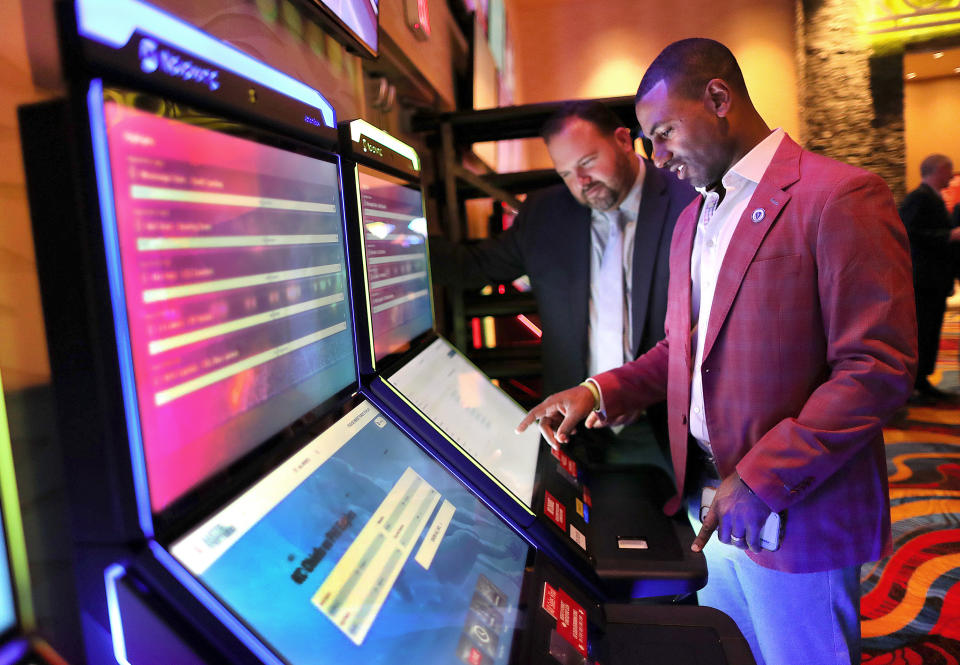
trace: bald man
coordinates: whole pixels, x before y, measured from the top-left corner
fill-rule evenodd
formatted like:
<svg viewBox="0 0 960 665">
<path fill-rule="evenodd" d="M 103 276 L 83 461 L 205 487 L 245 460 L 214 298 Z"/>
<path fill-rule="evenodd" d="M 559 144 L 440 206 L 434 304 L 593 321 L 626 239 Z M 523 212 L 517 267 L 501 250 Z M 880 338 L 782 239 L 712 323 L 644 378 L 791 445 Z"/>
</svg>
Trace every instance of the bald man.
<svg viewBox="0 0 960 665">
<path fill-rule="evenodd" d="M 951 395 L 936 388 L 929 382 L 929 376 L 934 371 L 947 299 L 953 290 L 955 246 L 950 244 L 960 241 L 960 229 L 954 228 L 940 191 L 947 187 L 953 174 L 953 163 L 946 155 L 934 154 L 925 158 L 920 165 L 922 182 L 916 189 L 910 192 L 899 207 L 899 214 L 907 230 L 911 248 L 918 329 L 918 365 L 914 397 L 919 401 L 932 401 L 950 399 Z"/>
<path fill-rule="evenodd" d="M 693 546 L 707 557 L 709 580 L 698 599 L 731 615 L 749 641 L 758 664 L 859 664 L 859 566 L 891 551 L 889 500 L 881 426 L 910 395 L 916 363 L 916 328 L 907 239 L 888 187 L 874 174 L 804 151 L 781 130 L 772 131 L 753 106 L 735 57 L 721 43 L 693 38 L 668 45 L 648 69 L 637 92 L 636 111 L 643 132 L 654 142 L 654 162 L 693 184 L 701 194 L 678 218 L 671 249 L 666 338 L 644 356 L 545 400 L 528 414 L 520 429 L 539 419 L 543 429 L 562 443 L 581 419 L 589 426 L 626 421 L 647 404 L 667 397 L 670 448 L 679 493 L 665 508 L 672 513 L 685 501 L 698 535 Z M 783 533 L 763 548 L 763 527 L 776 513 Z M 702 525 L 699 510 L 703 488 L 716 489 Z"/>
</svg>

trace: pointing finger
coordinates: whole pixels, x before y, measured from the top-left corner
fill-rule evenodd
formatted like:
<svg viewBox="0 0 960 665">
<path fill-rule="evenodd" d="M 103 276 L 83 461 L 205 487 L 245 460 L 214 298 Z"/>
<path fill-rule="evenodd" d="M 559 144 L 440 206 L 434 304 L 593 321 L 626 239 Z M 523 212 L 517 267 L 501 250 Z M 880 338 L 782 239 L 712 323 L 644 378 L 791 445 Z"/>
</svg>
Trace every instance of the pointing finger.
<svg viewBox="0 0 960 665">
<path fill-rule="evenodd" d="M 708 512 L 700 530 L 691 547 L 692 551 L 696 552 L 700 552 L 716 529 L 718 525 L 718 518 L 712 507 Z"/>
<path fill-rule="evenodd" d="M 531 424 L 538 420 L 543 416 L 545 411 L 543 403 L 541 403 L 529 411 L 516 428 L 516 433 L 521 433 L 527 429 Z"/>
</svg>

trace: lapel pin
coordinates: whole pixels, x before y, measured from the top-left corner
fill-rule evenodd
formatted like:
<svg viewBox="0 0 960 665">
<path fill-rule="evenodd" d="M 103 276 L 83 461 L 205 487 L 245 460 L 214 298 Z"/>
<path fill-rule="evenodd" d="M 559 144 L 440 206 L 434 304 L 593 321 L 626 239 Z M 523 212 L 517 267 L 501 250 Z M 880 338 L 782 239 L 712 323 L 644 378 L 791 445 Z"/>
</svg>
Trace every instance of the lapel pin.
<svg viewBox="0 0 960 665">
<path fill-rule="evenodd" d="M 754 223 L 758 223 L 762 221 L 765 217 L 765 210 L 762 208 L 756 208 L 752 213 L 752 220 Z"/>
</svg>

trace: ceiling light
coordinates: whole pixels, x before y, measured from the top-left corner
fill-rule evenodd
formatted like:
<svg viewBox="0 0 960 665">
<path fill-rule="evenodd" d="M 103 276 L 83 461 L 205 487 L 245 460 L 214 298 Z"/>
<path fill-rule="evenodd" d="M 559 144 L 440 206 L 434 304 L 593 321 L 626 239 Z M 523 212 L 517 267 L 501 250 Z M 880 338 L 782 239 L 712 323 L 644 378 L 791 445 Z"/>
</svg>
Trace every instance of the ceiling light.
<svg viewBox="0 0 960 665">
<path fill-rule="evenodd" d="M 935 59 L 939 59 L 943 57 L 944 57 L 944 52 L 941 51 L 933 53 L 933 58 Z"/>
<path fill-rule="evenodd" d="M 960 67 L 956 67 L 953 69 L 954 73 L 960 74 Z"/>
<path fill-rule="evenodd" d="M 913 79 L 917 77 L 917 74 L 914 72 L 909 72 L 911 73 L 907 73 L 905 76 L 906 79 Z"/>
</svg>

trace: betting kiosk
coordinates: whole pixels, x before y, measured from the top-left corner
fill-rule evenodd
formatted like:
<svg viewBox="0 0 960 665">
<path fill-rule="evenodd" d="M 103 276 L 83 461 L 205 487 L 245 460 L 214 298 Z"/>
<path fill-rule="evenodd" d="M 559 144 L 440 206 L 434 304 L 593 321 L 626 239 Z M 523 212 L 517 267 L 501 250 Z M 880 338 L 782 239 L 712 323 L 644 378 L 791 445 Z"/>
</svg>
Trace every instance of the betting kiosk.
<svg viewBox="0 0 960 665">
<path fill-rule="evenodd" d="M 641 653 L 669 650 L 672 662 L 751 663 L 745 642 L 727 616 L 703 608 L 609 606 L 555 566 L 405 427 L 359 387 L 342 202 L 332 109 L 319 93 L 139 0 L 79 0 L 64 23 L 74 67 L 69 99 L 24 108 L 20 116 L 57 409 L 58 428 L 72 495 L 78 595 L 88 662 L 142 665 L 390 663 L 402 658 L 421 663 L 628 663 Z"/>
<path fill-rule="evenodd" d="M 657 467 L 640 465 L 614 470 L 589 470 L 561 450 L 552 449 L 534 427 L 519 435 L 514 430 L 526 412 L 435 330 L 426 229 L 418 154 L 412 147 L 361 120 L 340 123 L 346 215 L 352 255 L 364 259 L 352 265 L 354 283 L 364 287 L 356 306 L 360 371 L 369 380 L 369 388 L 446 459 L 540 547 L 566 563 L 570 571 L 606 597 L 620 599 L 690 593 L 706 583 L 706 567 L 703 555 L 689 550 L 695 536 L 685 517 L 667 518 L 660 509 L 674 491 L 669 477 Z"/>
<path fill-rule="evenodd" d="M 88 661 L 179 663 L 260 662 L 269 651 L 169 551 L 174 542 L 311 439 L 310 428 L 357 388 L 343 234 L 334 109 L 319 92 L 140 0 L 83 0 L 58 5 L 69 96 L 21 109 L 21 131 L 61 442 L 73 507 L 77 586 Z"/>
</svg>

